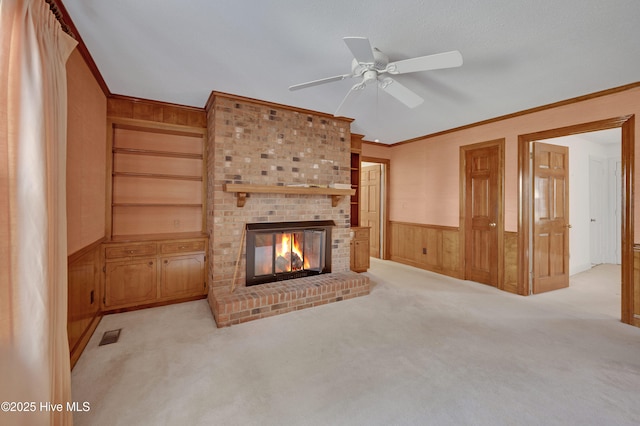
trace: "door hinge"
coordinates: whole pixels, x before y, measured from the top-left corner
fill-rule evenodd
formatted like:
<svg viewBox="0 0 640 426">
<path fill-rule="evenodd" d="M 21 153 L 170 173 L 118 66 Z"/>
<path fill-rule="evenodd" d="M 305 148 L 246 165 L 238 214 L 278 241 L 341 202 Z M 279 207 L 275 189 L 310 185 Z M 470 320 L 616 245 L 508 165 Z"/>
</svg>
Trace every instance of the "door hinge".
<svg viewBox="0 0 640 426">
<path fill-rule="evenodd" d="M 530 152 L 529 155 L 530 159 L 533 159 L 533 152 Z"/>
</svg>

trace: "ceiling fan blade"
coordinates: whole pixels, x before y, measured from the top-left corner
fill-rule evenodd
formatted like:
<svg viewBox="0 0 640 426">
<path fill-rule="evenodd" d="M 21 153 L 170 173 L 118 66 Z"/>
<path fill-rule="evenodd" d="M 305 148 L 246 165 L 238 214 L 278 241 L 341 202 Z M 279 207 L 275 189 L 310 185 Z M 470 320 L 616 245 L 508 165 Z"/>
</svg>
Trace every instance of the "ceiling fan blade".
<svg viewBox="0 0 640 426">
<path fill-rule="evenodd" d="M 332 82 L 339 81 L 352 76 L 351 74 L 343 74 L 345 75 L 340 75 L 321 79 L 303 83 L 290 86 L 288 90 L 293 91 L 318 85 L 324 84 Z"/>
<path fill-rule="evenodd" d="M 374 63 L 375 61 L 372 48 L 368 38 L 364 37 L 345 37 L 343 39 L 349 49 L 352 53 L 358 63 Z"/>
<path fill-rule="evenodd" d="M 410 108 L 414 108 L 423 103 L 424 99 L 409 89 L 390 77 L 387 77 L 378 82 L 379 87 Z"/>
<path fill-rule="evenodd" d="M 451 51 L 442 53 L 414 58 L 390 63 L 387 66 L 386 71 L 390 74 L 400 74 L 439 69 L 457 67 L 462 65 L 463 61 L 462 56 L 459 51 Z"/>
<path fill-rule="evenodd" d="M 354 85 L 349 91 L 343 100 L 334 114 L 335 117 L 342 116 L 342 111 L 352 104 L 355 99 L 356 99 L 366 86 L 365 82 L 361 82 Z"/>
</svg>

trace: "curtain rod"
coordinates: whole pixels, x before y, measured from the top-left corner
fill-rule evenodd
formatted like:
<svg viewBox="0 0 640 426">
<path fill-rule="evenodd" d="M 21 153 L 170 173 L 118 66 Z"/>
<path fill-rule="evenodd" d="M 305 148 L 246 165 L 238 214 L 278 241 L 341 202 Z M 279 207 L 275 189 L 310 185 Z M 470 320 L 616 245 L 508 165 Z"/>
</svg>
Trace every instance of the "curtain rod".
<svg viewBox="0 0 640 426">
<path fill-rule="evenodd" d="M 58 6 L 54 0 L 44 0 L 49 6 L 51 11 L 54 15 L 57 21 L 60 23 L 62 30 L 73 38 L 77 40 L 76 36 L 68 25 L 64 21 L 64 17 Z"/>
</svg>

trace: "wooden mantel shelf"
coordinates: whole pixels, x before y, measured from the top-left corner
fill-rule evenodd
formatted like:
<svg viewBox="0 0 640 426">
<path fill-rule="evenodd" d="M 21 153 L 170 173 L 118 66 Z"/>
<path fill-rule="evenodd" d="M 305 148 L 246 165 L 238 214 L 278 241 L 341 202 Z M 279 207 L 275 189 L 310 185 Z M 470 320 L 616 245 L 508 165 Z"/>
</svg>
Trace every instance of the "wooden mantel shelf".
<svg viewBox="0 0 640 426">
<path fill-rule="evenodd" d="M 351 196 L 355 194 L 355 189 L 342 189 L 332 188 L 310 187 L 288 186 L 266 185 L 244 184 L 223 184 L 223 191 L 237 193 L 237 207 L 243 207 L 246 201 L 246 197 L 250 193 L 293 194 L 304 195 L 328 195 L 332 197 L 332 207 L 336 207 L 344 196 Z"/>
</svg>

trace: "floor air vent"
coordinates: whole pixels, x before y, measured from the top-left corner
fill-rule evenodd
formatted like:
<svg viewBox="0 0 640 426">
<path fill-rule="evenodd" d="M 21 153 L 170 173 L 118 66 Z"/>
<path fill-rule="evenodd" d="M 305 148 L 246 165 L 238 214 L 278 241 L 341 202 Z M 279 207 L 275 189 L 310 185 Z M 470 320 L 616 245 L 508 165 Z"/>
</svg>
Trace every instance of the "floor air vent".
<svg viewBox="0 0 640 426">
<path fill-rule="evenodd" d="M 105 331 L 99 344 L 99 346 L 101 346 L 115 343 L 118 341 L 121 330 L 122 329 L 119 329 L 115 330 Z"/>
</svg>

